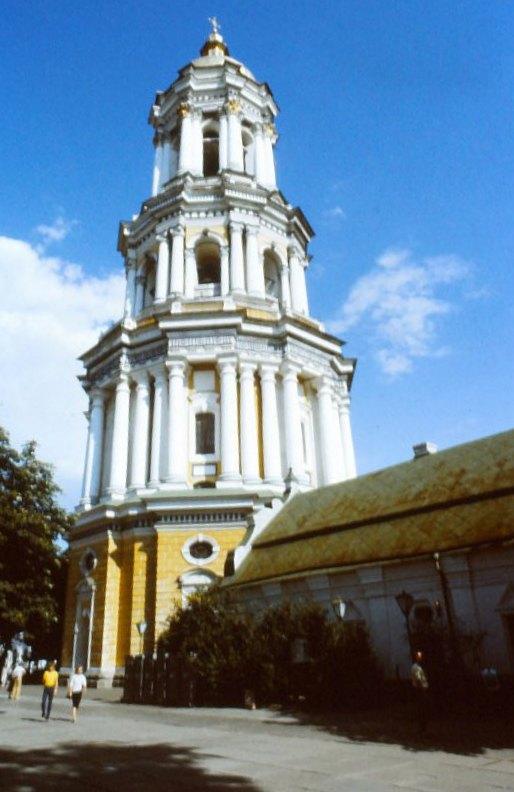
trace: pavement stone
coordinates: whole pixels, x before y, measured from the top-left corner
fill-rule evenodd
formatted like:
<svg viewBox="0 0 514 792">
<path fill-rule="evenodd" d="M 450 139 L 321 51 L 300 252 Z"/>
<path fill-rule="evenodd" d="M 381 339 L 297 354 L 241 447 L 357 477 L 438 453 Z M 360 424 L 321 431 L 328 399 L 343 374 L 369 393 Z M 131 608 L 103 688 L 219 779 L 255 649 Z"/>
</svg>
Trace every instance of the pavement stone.
<svg viewBox="0 0 514 792">
<path fill-rule="evenodd" d="M 90 691 L 85 699 L 78 724 L 71 724 L 69 703 L 60 690 L 49 722 L 42 721 L 39 710 L 40 690 L 26 687 L 19 702 L 13 703 L 0 693 L 0 789 L 4 792 L 30 792 L 85 789 L 106 792 L 130 792 L 134 790 L 192 790 L 258 792 L 446 792 L 486 792 L 499 789 L 514 792 L 514 748 L 474 748 L 466 754 L 409 741 L 403 735 L 401 740 L 375 741 L 366 730 L 356 729 L 357 739 L 347 732 L 269 710 L 206 709 L 176 709 L 121 704 L 119 691 Z"/>
</svg>

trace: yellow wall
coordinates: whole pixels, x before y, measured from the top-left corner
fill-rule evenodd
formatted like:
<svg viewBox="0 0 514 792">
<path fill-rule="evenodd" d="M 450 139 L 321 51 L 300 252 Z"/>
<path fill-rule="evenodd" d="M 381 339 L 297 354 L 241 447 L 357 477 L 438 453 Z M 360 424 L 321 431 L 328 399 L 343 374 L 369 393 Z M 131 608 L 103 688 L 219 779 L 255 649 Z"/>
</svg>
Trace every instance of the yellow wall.
<svg viewBox="0 0 514 792">
<path fill-rule="evenodd" d="M 188 571 L 201 568 L 190 565 L 183 557 L 182 550 L 187 540 L 201 533 L 214 538 L 221 548 L 217 558 L 210 564 L 202 565 L 201 569 L 222 576 L 227 553 L 238 545 L 246 533 L 245 527 L 217 529 L 213 526 L 189 526 L 185 529 L 158 525 L 153 529 L 143 529 L 144 534 L 139 536 L 136 529 L 109 535 L 105 532 L 86 546 L 75 548 L 71 542 L 63 647 L 63 665 L 70 665 L 72 658 L 76 602 L 76 588 L 82 577 L 78 562 L 89 546 L 97 553 L 98 564 L 91 574 L 96 586 L 92 635 L 91 666 L 106 669 L 124 666 L 126 654 L 137 654 L 142 646 L 136 624 L 146 620 L 147 626 L 144 644 L 145 651 L 151 650 L 166 627 L 167 620 L 173 610 L 181 605 L 180 577 Z"/>
</svg>

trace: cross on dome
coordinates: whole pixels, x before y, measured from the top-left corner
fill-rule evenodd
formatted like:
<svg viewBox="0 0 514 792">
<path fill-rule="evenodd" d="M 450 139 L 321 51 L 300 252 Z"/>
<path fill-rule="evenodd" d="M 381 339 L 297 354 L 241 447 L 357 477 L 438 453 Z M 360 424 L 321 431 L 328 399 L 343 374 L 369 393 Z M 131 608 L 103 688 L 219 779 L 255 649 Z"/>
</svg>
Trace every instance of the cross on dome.
<svg viewBox="0 0 514 792">
<path fill-rule="evenodd" d="M 207 18 L 211 26 L 211 32 L 207 40 L 204 44 L 201 50 L 201 56 L 218 55 L 222 55 L 229 56 L 229 51 L 220 32 L 221 27 L 216 17 L 214 16 Z"/>
</svg>

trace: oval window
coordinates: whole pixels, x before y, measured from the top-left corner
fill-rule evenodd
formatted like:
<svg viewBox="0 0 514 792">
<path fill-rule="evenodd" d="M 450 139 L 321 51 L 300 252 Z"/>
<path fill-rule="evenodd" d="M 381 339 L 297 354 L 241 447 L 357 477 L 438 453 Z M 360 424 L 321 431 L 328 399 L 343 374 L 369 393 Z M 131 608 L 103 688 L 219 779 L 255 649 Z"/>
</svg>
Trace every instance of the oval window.
<svg viewBox="0 0 514 792">
<path fill-rule="evenodd" d="M 193 558 L 198 559 L 204 560 L 209 558 L 213 553 L 213 547 L 211 543 L 204 540 L 198 540 L 192 544 L 189 548 L 189 553 Z"/>
</svg>

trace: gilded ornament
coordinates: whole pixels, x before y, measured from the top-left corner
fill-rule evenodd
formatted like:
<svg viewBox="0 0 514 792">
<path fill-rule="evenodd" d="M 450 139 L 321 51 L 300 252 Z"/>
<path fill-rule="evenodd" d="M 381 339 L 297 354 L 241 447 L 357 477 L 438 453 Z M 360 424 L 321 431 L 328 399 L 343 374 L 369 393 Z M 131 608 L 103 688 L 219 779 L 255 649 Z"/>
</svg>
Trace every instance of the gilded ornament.
<svg viewBox="0 0 514 792">
<path fill-rule="evenodd" d="M 177 115 L 182 119 L 188 116 L 191 112 L 191 107 L 189 103 L 187 102 L 181 102 L 177 110 Z"/>
</svg>

